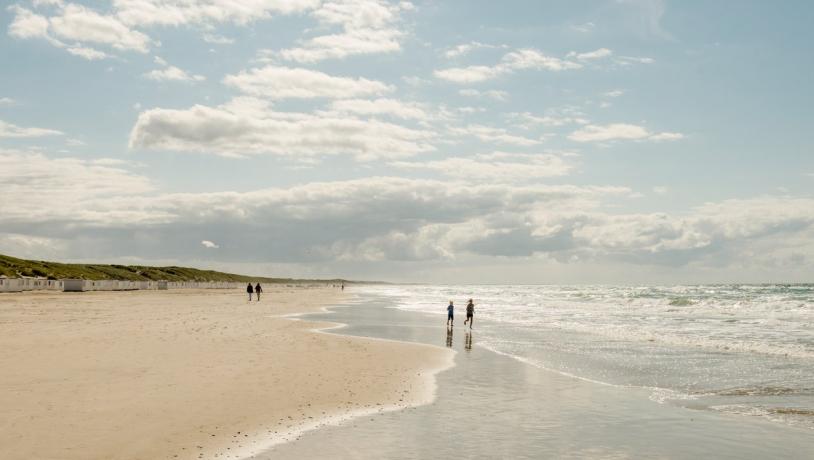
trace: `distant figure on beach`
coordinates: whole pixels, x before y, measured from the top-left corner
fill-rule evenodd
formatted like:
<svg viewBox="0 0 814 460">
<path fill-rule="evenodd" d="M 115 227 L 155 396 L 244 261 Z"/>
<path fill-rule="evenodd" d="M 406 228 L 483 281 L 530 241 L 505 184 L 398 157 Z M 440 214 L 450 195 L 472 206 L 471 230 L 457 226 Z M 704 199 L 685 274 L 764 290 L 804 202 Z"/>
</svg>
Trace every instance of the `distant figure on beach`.
<svg viewBox="0 0 814 460">
<path fill-rule="evenodd" d="M 345 287 L 344 283 L 342 283 L 341 286 L 341 290 L 344 291 Z"/>
<path fill-rule="evenodd" d="M 254 290 L 256 294 L 256 299 L 259 303 L 260 299 L 260 295 L 262 292 L 262 288 L 260 284 L 258 283 L 257 283 L 254 289 Z"/>
<path fill-rule="evenodd" d="M 468 321 L 471 330 L 472 327 L 473 320 L 474 314 L 474 306 L 473 299 L 469 299 L 469 301 L 466 308 L 466 320 L 465 320 L 464 324 L 465 326 Z"/>
<path fill-rule="evenodd" d="M 247 286 L 246 291 L 248 294 L 248 300 L 250 301 L 252 300 L 252 296 L 254 291 L 253 287 L 250 282 Z"/>
<path fill-rule="evenodd" d="M 452 326 L 454 322 L 454 308 L 453 301 L 450 301 L 448 306 L 447 309 L 448 315 L 447 320 L 447 324 L 448 326 Z"/>
</svg>

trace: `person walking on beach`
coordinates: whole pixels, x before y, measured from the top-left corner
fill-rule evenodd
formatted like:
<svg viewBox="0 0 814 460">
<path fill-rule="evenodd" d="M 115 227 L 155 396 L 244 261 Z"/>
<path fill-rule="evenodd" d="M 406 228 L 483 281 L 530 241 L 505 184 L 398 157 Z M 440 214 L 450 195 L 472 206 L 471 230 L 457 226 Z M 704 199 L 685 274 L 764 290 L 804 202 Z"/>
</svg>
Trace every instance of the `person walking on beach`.
<svg viewBox="0 0 814 460">
<path fill-rule="evenodd" d="M 473 299 L 469 299 L 469 301 L 466 308 L 466 319 L 464 323 L 465 326 L 468 322 L 469 324 L 470 329 L 472 328 L 474 312 L 474 306 Z"/>
<path fill-rule="evenodd" d="M 256 295 L 256 299 L 259 303 L 260 299 L 260 295 L 262 292 L 262 288 L 260 284 L 258 283 L 257 283 L 254 289 Z"/>
<path fill-rule="evenodd" d="M 452 326 L 454 322 L 454 308 L 453 301 L 450 301 L 448 306 L 447 309 L 448 314 L 447 323 L 448 326 Z"/>
<path fill-rule="evenodd" d="M 248 300 L 251 301 L 254 290 L 252 285 L 250 284 L 252 283 L 248 283 L 246 290 L 246 291 L 248 294 Z"/>
</svg>

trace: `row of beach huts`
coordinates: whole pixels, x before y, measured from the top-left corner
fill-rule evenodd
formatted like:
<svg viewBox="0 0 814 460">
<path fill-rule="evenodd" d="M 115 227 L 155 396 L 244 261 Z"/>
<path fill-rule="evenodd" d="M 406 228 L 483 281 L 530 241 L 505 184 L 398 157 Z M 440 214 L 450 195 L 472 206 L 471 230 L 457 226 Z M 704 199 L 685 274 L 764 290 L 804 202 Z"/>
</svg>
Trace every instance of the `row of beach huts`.
<svg viewBox="0 0 814 460">
<path fill-rule="evenodd" d="M 242 283 L 213 281 L 207 282 L 182 282 L 158 281 L 95 280 L 71 279 L 53 280 L 38 278 L 6 278 L 0 277 L 0 292 L 18 292 L 40 290 L 72 292 L 101 291 L 157 290 L 178 289 L 231 289 L 242 287 Z"/>
</svg>

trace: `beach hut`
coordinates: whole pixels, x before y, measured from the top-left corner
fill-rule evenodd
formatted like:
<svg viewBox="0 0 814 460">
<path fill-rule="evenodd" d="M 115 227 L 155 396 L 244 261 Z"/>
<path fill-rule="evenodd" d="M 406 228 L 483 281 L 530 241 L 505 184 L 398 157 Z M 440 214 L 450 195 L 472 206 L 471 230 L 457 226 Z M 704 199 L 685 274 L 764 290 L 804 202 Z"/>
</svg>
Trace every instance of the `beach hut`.
<svg viewBox="0 0 814 460">
<path fill-rule="evenodd" d="M 59 291 L 63 289 L 61 280 L 47 280 L 44 285 L 43 289 L 48 290 L 55 291 Z"/>
<path fill-rule="evenodd" d="M 16 278 L 7 278 L 3 277 L 5 278 L 0 278 L 0 292 L 22 292 L 21 280 Z"/>
<path fill-rule="evenodd" d="M 63 292 L 83 292 L 91 289 L 86 289 L 86 283 L 89 283 L 85 280 L 79 279 L 67 279 L 62 281 L 63 285 Z"/>
</svg>

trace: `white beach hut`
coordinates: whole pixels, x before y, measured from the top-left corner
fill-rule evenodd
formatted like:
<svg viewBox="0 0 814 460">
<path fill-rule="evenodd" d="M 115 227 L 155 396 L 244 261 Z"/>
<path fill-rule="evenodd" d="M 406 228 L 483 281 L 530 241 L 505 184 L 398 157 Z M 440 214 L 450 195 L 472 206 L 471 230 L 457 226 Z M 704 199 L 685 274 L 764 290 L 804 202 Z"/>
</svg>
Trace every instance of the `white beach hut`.
<svg viewBox="0 0 814 460">
<path fill-rule="evenodd" d="M 5 278 L 0 278 L 0 292 L 22 292 L 21 280 L 17 278 L 7 278 L 3 277 Z"/>
<path fill-rule="evenodd" d="M 86 285 L 87 281 L 80 279 L 68 279 L 62 280 L 63 288 L 63 292 L 83 292 L 90 289 L 86 289 Z"/>
</svg>

